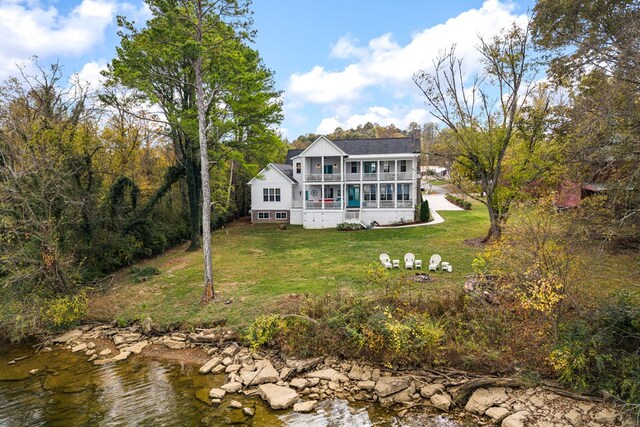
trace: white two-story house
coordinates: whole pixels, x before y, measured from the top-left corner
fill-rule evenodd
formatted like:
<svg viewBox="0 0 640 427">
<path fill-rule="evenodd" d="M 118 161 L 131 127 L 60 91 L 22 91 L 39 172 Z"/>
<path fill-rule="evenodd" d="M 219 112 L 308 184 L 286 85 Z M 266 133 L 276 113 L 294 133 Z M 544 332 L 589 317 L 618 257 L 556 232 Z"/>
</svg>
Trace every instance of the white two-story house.
<svg viewBox="0 0 640 427">
<path fill-rule="evenodd" d="M 251 189 L 251 222 L 279 222 L 302 225 L 306 228 L 330 228 L 344 222 L 358 222 L 369 224 L 374 221 L 381 225 L 391 224 L 406 221 L 413 221 L 416 203 L 420 203 L 419 177 L 418 170 L 419 144 L 408 138 L 360 139 L 332 141 L 322 135 L 304 150 L 290 150 L 285 164 L 270 164 L 249 182 Z"/>
</svg>

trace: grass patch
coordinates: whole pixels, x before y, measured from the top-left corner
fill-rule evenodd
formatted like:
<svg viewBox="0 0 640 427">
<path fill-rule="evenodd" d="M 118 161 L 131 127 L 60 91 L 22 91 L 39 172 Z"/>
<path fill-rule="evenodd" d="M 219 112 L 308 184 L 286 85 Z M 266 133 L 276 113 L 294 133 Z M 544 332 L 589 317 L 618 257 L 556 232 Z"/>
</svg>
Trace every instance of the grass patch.
<svg viewBox="0 0 640 427">
<path fill-rule="evenodd" d="M 214 276 L 217 297 L 216 302 L 203 306 L 198 303 L 203 290 L 202 268 L 203 262 L 201 252 L 185 253 L 186 245 L 175 248 L 163 255 L 138 264 L 138 268 L 157 268 L 161 273 L 137 284 L 125 270 L 117 273 L 112 287 L 105 292 L 92 294 L 89 315 L 92 319 L 108 321 L 117 318 L 139 319 L 148 316 L 160 324 L 196 324 L 226 319 L 229 327 L 245 328 L 259 315 L 281 310 L 286 297 L 292 294 L 322 295 L 332 293 L 339 289 L 360 290 L 366 285 L 366 270 L 369 265 L 378 261 L 379 254 L 385 252 L 395 259 L 403 260 L 405 253 L 411 252 L 427 266 L 430 255 L 437 253 L 454 266 L 454 273 L 436 273 L 434 283 L 420 285 L 425 292 L 433 292 L 452 287 L 461 287 L 466 275 L 471 273 L 471 262 L 479 249 L 463 244 L 466 239 L 477 237 L 485 233 L 488 226 L 487 214 L 482 208 L 471 211 L 449 211 L 441 213 L 446 222 L 433 226 L 377 229 L 347 233 L 333 229 L 317 230 L 304 229 L 300 226 L 290 226 L 281 231 L 277 225 L 263 224 L 233 226 L 214 232 L 212 237 Z M 414 274 L 410 270 L 394 269 L 391 273 L 397 276 Z"/>
</svg>

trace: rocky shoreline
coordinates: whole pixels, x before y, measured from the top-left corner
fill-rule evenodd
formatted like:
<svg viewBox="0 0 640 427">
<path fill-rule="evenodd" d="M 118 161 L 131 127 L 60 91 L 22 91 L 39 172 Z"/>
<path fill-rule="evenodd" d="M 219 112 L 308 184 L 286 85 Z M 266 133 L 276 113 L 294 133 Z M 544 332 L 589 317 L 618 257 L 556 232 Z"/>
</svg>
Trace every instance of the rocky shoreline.
<svg viewBox="0 0 640 427">
<path fill-rule="evenodd" d="M 463 372 L 414 371 L 410 372 L 385 370 L 367 363 L 340 360 L 334 357 L 319 357 L 303 359 L 288 358 L 277 352 L 254 352 L 237 344 L 233 332 L 214 329 L 200 329 L 195 332 L 175 332 L 162 335 L 154 335 L 149 318 L 143 324 L 120 329 L 110 325 L 84 326 L 51 339 L 50 344 L 65 346 L 74 353 L 82 352 L 93 365 L 101 365 L 123 361 L 135 354 L 144 355 L 154 349 L 179 350 L 194 349 L 200 353 L 189 362 L 200 364 L 200 375 L 225 374 L 226 382 L 221 387 L 210 389 L 208 403 L 216 405 L 229 398 L 229 406 L 243 411 L 246 416 L 253 416 L 255 409 L 243 405 L 232 398 L 234 394 L 258 395 L 274 409 L 291 409 L 297 412 L 312 412 L 319 401 L 327 399 L 343 399 L 353 402 L 371 402 L 394 411 L 404 420 L 415 420 L 417 416 L 442 414 L 466 424 L 483 425 L 498 425 L 504 427 L 534 426 L 541 427 L 577 427 L 634 426 L 635 422 L 614 405 L 591 398 L 577 396 L 569 397 L 559 388 L 539 386 L 528 389 L 515 380 L 495 378 L 479 378 Z"/>
</svg>

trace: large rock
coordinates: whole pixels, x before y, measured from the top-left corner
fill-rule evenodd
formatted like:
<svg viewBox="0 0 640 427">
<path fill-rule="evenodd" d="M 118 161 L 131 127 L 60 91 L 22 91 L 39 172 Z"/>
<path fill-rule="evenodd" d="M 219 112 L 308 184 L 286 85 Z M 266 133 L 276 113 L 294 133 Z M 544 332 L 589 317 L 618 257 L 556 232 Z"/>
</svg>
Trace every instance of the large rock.
<svg viewBox="0 0 640 427">
<path fill-rule="evenodd" d="M 187 343 L 183 341 L 167 340 L 165 342 L 164 340 L 164 345 L 169 348 L 175 350 L 184 349 L 187 347 Z"/>
<path fill-rule="evenodd" d="M 452 403 L 451 397 L 447 392 L 442 392 L 432 395 L 430 398 L 431 403 L 438 409 L 445 412 L 448 411 Z"/>
<path fill-rule="evenodd" d="M 225 357 L 229 357 L 233 358 L 240 350 L 240 347 L 234 342 L 233 342 L 227 346 L 223 351 L 222 354 L 221 352 L 223 358 Z"/>
<path fill-rule="evenodd" d="M 293 411 L 302 413 L 311 412 L 315 407 L 318 401 L 312 400 L 304 402 L 296 403 L 295 403 L 293 407 Z"/>
<path fill-rule="evenodd" d="M 509 414 L 509 410 L 505 408 L 501 407 L 491 407 L 486 410 L 485 414 L 491 418 L 496 421 L 499 421 L 505 417 Z"/>
<path fill-rule="evenodd" d="M 126 360 L 131 354 L 130 352 L 126 351 L 122 351 L 117 355 L 111 358 L 95 360 L 93 361 L 94 365 L 102 365 L 112 363 L 119 361 Z"/>
<path fill-rule="evenodd" d="M 310 378 L 317 378 L 329 381 L 336 382 L 348 382 L 349 378 L 343 374 L 340 373 L 334 369 L 329 368 L 322 370 L 314 371 L 307 374 L 306 376 Z"/>
<path fill-rule="evenodd" d="M 209 392 L 209 397 L 212 399 L 221 399 L 225 397 L 226 391 L 220 388 L 212 388 Z"/>
<path fill-rule="evenodd" d="M 263 384 L 258 387 L 257 394 L 264 400 L 268 402 L 272 409 L 286 409 L 295 403 L 299 397 L 296 391 L 288 387 L 279 386 L 274 384 Z"/>
<path fill-rule="evenodd" d="M 445 389 L 443 384 L 431 384 L 424 386 L 420 389 L 420 393 L 423 398 L 430 398 L 434 395 L 441 392 Z"/>
<path fill-rule="evenodd" d="M 212 369 L 220 364 L 221 360 L 222 359 L 218 357 L 214 357 L 207 362 L 199 369 L 199 373 L 201 374 L 205 374 L 209 373 Z"/>
<path fill-rule="evenodd" d="M 492 387 L 490 388 L 479 388 L 474 392 L 465 407 L 466 411 L 478 414 L 483 415 L 488 408 L 504 402 L 508 399 L 504 387 Z"/>
<path fill-rule="evenodd" d="M 597 412 L 594 416 L 594 421 L 606 425 L 611 425 L 616 422 L 617 414 L 609 409 L 604 409 L 599 412 Z"/>
<path fill-rule="evenodd" d="M 115 336 L 114 336 L 113 340 L 115 345 L 118 346 L 124 344 L 126 344 L 136 342 L 140 340 L 142 336 L 140 333 L 127 333 L 125 334 L 119 334 Z"/>
<path fill-rule="evenodd" d="M 409 387 L 410 383 L 410 378 L 406 377 L 381 377 L 377 382 L 374 390 L 380 397 L 384 397 L 395 393 L 405 389 Z"/>
<path fill-rule="evenodd" d="M 307 387 L 308 383 L 308 380 L 303 378 L 295 378 L 290 381 L 290 386 L 296 389 L 301 390 Z"/>
<path fill-rule="evenodd" d="M 579 412 L 574 409 L 572 409 L 564 415 L 564 417 L 573 427 L 577 427 L 581 424 L 582 420 L 582 416 Z"/>
<path fill-rule="evenodd" d="M 239 382 L 230 382 L 221 386 L 220 388 L 228 393 L 236 393 L 243 389 L 243 385 Z"/>
<path fill-rule="evenodd" d="M 358 381 L 356 384 L 357 387 L 362 390 L 374 390 L 376 385 L 376 382 L 372 381 L 368 380 L 370 381 Z"/>
<path fill-rule="evenodd" d="M 52 339 L 52 343 L 65 344 L 69 342 L 82 336 L 83 332 L 79 329 L 75 329 L 68 332 L 64 334 L 54 338 Z"/>
<path fill-rule="evenodd" d="M 319 365 L 324 360 L 321 356 L 316 358 L 303 359 L 299 360 L 293 359 L 288 359 L 286 362 L 286 366 L 290 368 L 299 373 L 301 373 L 313 369 Z"/>
<path fill-rule="evenodd" d="M 147 340 L 143 340 L 136 343 L 132 345 L 122 348 L 121 351 L 128 351 L 135 354 L 139 354 L 143 349 L 149 345 L 149 343 Z"/>
<path fill-rule="evenodd" d="M 280 381 L 278 372 L 267 359 L 255 361 L 255 371 L 242 371 L 239 373 L 244 385 L 258 385 L 268 383 L 274 383 Z"/>
<path fill-rule="evenodd" d="M 73 347 L 72 347 L 71 351 L 75 353 L 75 352 L 82 351 L 86 350 L 87 349 L 87 345 L 84 343 L 82 343 L 77 345 Z"/>
<path fill-rule="evenodd" d="M 359 381 L 365 380 L 365 373 L 363 369 L 358 365 L 354 364 L 348 374 L 348 378 L 352 380 Z"/>
<path fill-rule="evenodd" d="M 526 411 L 519 411 L 505 418 L 501 423 L 501 427 L 525 427 L 526 425 L 525 423 L 530 414 Z"/>
</svg>

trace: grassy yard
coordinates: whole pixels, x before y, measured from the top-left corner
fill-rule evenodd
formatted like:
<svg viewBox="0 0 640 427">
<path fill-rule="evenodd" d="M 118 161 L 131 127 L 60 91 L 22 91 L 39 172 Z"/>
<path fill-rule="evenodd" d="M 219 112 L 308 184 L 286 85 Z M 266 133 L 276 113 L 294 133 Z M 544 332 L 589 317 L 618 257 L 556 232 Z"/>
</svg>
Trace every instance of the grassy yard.
<svg viewBox="0 0 640 427">
<path fill-rule="evenodd" d="M 112 286 L 104 292 L 94 292 L 91 299 L 89 316 L 94 319 L 108 321 L 115 319 L 137 319 L 149 316 L 159 324 L 196 323 L 225 319 L 230 327 L 245 327 L 258 315 L 277 310 L 293 294 L 323 294 L 341 289 L 357 291 L 366 286 L 366 269 L 372 263 L 376 263 L 380 253 L 385 252 L 403 264 L 404 253 L 411 252 L 427 266 L 430 255 L 437 253 L 454 266 L 454 273 L 434 273 L 435 282 L 428 284 L 415 284 L 407 292 L 438 292 L 445 288 L 461 287 L 467 274 L 471 273 L 471 262 L 480 248 L 465 245 L 464 240 L 484 235 L 488 226 L 486 211 L 479 205 L 470 211 L 441 212 L 446 222 L 437 225 L 408 228 L 386 228 L 347 232 L 332 229 L 320 230 L 306 230 L 299 226 L 289 226 L 284 231 L 273 225 L 253 225 L 241 223 L 215 232 L 213 236 L 213 257 L 215 286 L 220 295 L 214 303 L 207 305 L 198 304 L 202 291 L 202 254 L 185 252 L 185 246 L 175 248 L 159 257 L 140 263 L 140 266 L 155 266 L 162 272 L 148 281 L 136 284 L 127 270 L 118 272 Z M 391 275 L 413 274 L 401 268 L 392 270 Z"/>
<path fill-rule="evenodd" d="M 199 324 L 225 319 L 230 327 L 243 328 L 259 315 L 276 311 L 295 299 L 290 295 L 334 293 L 337 289 L 354 292 L 363 291 L 366 286 L 366 271 L 368 266 L 378 262 L 379 253 L 385 252 L 403 264 L 404 253 L 412 252 L 427 265 L 430 255 L 437 253 L 454 266 L 454 273 L 434 273 L 434 283 L 406 285 L 406 292 L 426 294 L 461 288 L 467 275 L 472 272 L 471 261 L 482 248 L 466 245 L 465 240 L 483 236 L 488 227 L 487 211 L 476 201 L 471 211 L 441 211 L 445 222 L 437 225 L 408 228 L 391 228 L 346 232 L 333 229 L 307 231 L 300 226 L 289 226 L 284 231 L 273 225 L 254 225 L 239 223 L 213 233 L 213 252 L 214 274 L 217 297 L 215 302 L 204 306 L 199 303 L 203 288 L 202 277 L 202 253 L 185 252 L 186 245 L 175 248 L 156 258 L 141 262 L 139 266 L 155 266 L 161 273 L 145 282 L 135 284 L 128 269 L 118 272 L 112 285 L 105 291 L 95 291 L 91 297 L 89 318 L 108 322 L 115 319 L 134 320 L 149 316 L 158 324 Z M 583 260 L 579 289 L 573 289 L 584 304 L 597 303 L 614 290 L 637 287 L 640 267 L 636 254 L 608 253 L 588 244 L 578 248 Z M 393 276 L 414 274 L 401 268 L 390 271 Z"/>
</svg>

